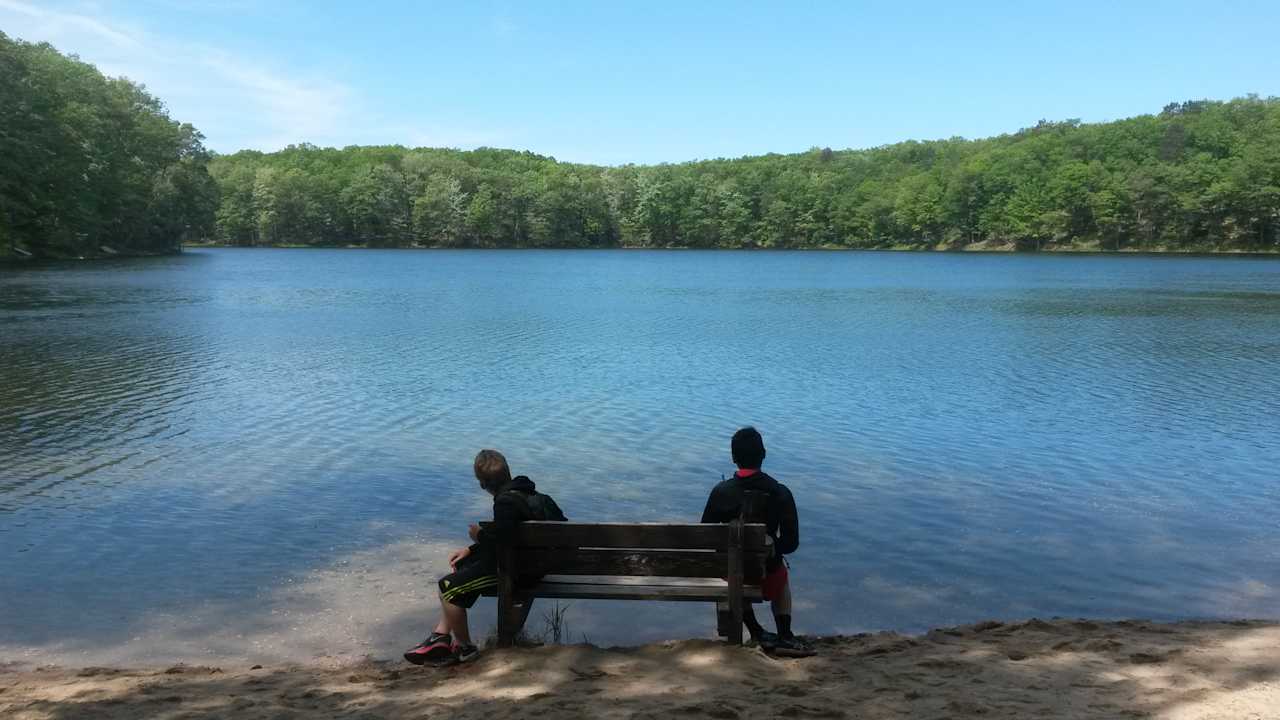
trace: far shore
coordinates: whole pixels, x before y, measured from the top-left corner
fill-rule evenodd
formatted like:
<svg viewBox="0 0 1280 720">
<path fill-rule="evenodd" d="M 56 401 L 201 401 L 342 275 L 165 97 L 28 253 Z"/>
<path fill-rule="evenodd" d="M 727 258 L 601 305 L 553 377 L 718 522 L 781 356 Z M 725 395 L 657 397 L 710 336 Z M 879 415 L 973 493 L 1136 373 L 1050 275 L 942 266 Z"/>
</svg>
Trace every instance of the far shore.
<svg viewBox="0 0 1280 720">
<path fill-rule="evenodd" d="M 1215 248 L 1137 248 L 1105 249 L 1092 244 L 1047 246 L 1038 250 L 1020 249 L 1013 245 L 969 245 L 964 247 L 900 245 L 869 248 L 828 245 L 815 247 L 791 248 L 744 247 L 736 248 L 711 248 L 676 246 L 662 247 L 645 247 L 627 246 L 592 248 L 525 247 L 496 247 L 490 248 L 431 246 L 414 246 L 391 248 L 370 247 L 361 245 L 331 245 L 277 244 L 241 246 L 211 243 L 186 243 L 179 249 L 169 252 L 131 253 L 114 252 L 85 255 L 49 256 L 41 257 L 10 253 L 0 248 L 0 267 L 19 267 L 48 262 L 85 262 L 175 256 L 185 250 L 234 248 L 242 249 L 341 250 L 518 250 L 524 251 L 555 250 L 591 251 L 815 252 L 894 253 L 924 254 L 1003 255 L 1170 256 L 1203 257 L 1252 257 L 1267 258 L 1280 256 L 1280 247 L 1267 249 Z"/>
<path fill-rule="evenodd" d="M 772 659 L 757 649 L 707 640 L 682 640 L 630 648 L 601 649 L 587 644 L 486 651 L 472 664 L 443 668 L 414 667 L 397 660 L 366 660 L 342 663 L 315 657 L 296 665 L 181 665 L 151 668 L 26 666 L 0 661 L 0 717 L 15 720 L 174 718 L 444 718 L 476 719 L 500 717 L 595 718 L 1024 718 L 1051 719 L 1147 717 L 1174 720 L 1259 720 L 1280 718 L 1280 624 L 1259 621 L 1154 623 L 1144 621 L 1032 620 L 1023 622 L 986 622 L 910 636 L 888 633 L 812 638 L 820 654 L 806 659 Z"/>
<path fill-rule="evenodd" d="M 1280 248 L 1248 249 L 1234 248 L 1220 249 L 1209 247 L 1187 248 L 1132 248 L 1108 249 L 1095 245 L 1057 245 L 1044 247 L 1038 250 L 1020 249 L 1013 245 L 971 245 L 958 248 L 940 245 L 934 246 L 899 245 L 880 247 L 850 247 L 833 245 L 788 248 L 766 247 L 722 247 L 657 246 L 575 247 L 463 247 L 421 245 L 391 248 L 372 247 L 361 245 L 329 245 L 275 244 L 240 246 L 221 243 L 186 243 L 184 249 L 232 248 L 243 249 L 396 250 L 521 250 L 656 251 L 763 252 L 855 252 L 930 254 L 1018 254 L 1025 255 L 1048 254 L 1064 254 L 1118 256 L 1164 255 L 1195 256 L 1253 256 L 1266 257 L 1280 255 Z"/>
</svg>

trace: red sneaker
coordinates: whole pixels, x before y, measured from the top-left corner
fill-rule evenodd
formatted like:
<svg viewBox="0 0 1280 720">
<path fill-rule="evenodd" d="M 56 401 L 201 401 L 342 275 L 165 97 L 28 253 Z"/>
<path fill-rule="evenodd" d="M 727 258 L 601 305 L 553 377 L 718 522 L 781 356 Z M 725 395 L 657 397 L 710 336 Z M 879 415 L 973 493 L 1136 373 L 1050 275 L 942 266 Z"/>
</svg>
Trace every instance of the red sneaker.
<svg viewBox="0 0 1280 720">
<path fill-rule="evenodd" d="M 453 652 L 450 635 L 446 633 L 439 633 L 433 632 L 429 637 L 413 648 L 405 652 L 403 656 L 405 660 L 416 665 L 439 661 L 452 656 Z"/>
</svg>

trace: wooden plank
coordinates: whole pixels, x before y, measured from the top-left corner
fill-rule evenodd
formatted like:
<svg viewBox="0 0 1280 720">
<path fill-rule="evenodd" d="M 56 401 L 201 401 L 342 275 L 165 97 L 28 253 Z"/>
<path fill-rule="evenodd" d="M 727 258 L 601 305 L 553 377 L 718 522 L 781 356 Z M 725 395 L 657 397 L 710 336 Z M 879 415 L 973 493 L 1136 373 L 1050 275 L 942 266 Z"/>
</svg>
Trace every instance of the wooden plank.
<svg viewBox="0 0 1280 720">
<path fill-rule="evenodd" d="M 592 584 L 609 585 L 660 585 L 721 588 L 727 587 L 726 580 L 722 578 L 688 578 L 657 576 L 652 577 L 630 576 L 593 576 L 561 574 L 544 577 L 542 583 Z"/>
<path fill-rule="evenodd" d="M 521 522 L 516 531 L 516 545 L 526 547 L 652 548 L 725 550 L 729 529 L 726 524 L 676 523 L 585 523 L 542 521 Z M 744 528 L 743 548 L 750 551 L 763 550 L 766 542 L 765 525 L 751 523 Z M 491 523 L 483 522 L 481 527 L 488 527 Z"/>
<path fill-rule="evenodd" d="M 515 573 L 514 548 L 508 544 L 498 548 L 497 568 L 498 574 L 498 619 L 498 647 L 512 647 L 519 628 L 515 627 L 516 620 L 515 607 Z"/>
<path fill-rule="evenodd" d="M 549 583 L 545 582 L 531 588 L 517 589 L 517 594 L 522 597 L 579 599 L 646 600 L 669 601 L 700 601 L 713 602 L 725 600 L 728 594 L 727 585 L 717 587 L 701 585 L 688 586 L 640 584 L 612 585 L 604 584 L 576 584 L 555 582 Z"/>
<path fill-rule="evenodd" d="M 516 588 L 515 595 L 518 601 L 524 598 L 567 598 L 638 599 L 713 600 L 727 601 L 727 582 L 719 578 L 700 578 L 550 575 L 536 585 Z M 759 585 L 743 585 L 743 601 L 756 603 L 764 601 Z M 487 590 L 483 594 L 490 597 L 496 595 L 496 590 Z"/>
<path fill-rule="evenodd" d="M 723 577 L 728 563 L 728 553 L 713 551 L 681 550 L 584 549 L 544 548 L 517 548 L 514 562 L 519 573 L 525 575 L 569 574 L 578 575 L 697 577 Z M 744 554 L 743 563 L 747 573 L 754 577 L 763 577 L 766 555 L 762 552 Z"/>
<path fill-rule="evenodd" d="M 727 638 L 728 642 L 735 645 L 741 645 L 743 641 L 743 587 L 744 583 L 742 550 L 743 524 L 739 519 L 729 523 L 730 533 L 727 554 L 727 586 L 730 617 Z"/>
</svg>

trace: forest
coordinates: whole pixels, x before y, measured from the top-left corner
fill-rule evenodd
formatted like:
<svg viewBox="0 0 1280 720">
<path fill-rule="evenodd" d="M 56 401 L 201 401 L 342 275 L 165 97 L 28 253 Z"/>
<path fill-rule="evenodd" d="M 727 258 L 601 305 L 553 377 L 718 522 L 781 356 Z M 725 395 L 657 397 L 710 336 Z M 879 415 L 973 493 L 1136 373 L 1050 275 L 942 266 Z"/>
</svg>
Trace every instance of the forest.
<svg viewBox="0 0 1280 720">
<path fill-rule="evenodd" d="M 1194 101 L 1167 105 L 1160 113 L 1107 123 L 1045 122 L 1019 132 L 981 140 L 910 141 L 866 150 L 813 149 L 808 152 L 645 166 L 604 167 L 566 163 L 527 152 L 483 148 L 466 151 L 388 146 L 335 149 L 298 145 L 270 154 L 248 151 L 213 159 L 209 168 L 222 193 L 216 223 L 218 241 L 236 245 L 354 245 L 374 247 L 595 247 L 1195 250 L 1275 250 L 1280 244 L 1280 99 L 1249 97 L 1226 102 Z"/>
<path fill-rule="evenodd" d="M 77 257 L 154 254 L 178 251 L 184 241 L 214 237 L 218 189 L 206 169 L 210 156 L 202 144 L 203 137 L 190 125 L 171 120 L 161 102 L 130 80 L 105 77 L 91 65 L 59 53 L 50 45 L 21 42 L 0 33 L 0 257 Z"/>
<path fill-rule="evenodd" d="M 609 167 L 562 162 L 530 152 L 485 148 L 470 151 L 392 146 L 317 147 L 303 143 L 270 153 L 248 150 L 222 156 L 207 152 L 197 129 L 170 119 L 162 103 L 130 80 L 106 78 L 91 66 L 45 45 L 12 40 L 0 34 L 0 254 L 47 257 L 166 252 L 194 242 L 247 246 L 666 248 L 871 248 L 937 250 L 1280 251 L 1280 97 L 1170 103 L 1157 113 L 1107 123 L 1049 122 L 994 138 L 910 141 L 864 150 L 812 149 L 806 152 L 643 166 Z"/>
</svg>

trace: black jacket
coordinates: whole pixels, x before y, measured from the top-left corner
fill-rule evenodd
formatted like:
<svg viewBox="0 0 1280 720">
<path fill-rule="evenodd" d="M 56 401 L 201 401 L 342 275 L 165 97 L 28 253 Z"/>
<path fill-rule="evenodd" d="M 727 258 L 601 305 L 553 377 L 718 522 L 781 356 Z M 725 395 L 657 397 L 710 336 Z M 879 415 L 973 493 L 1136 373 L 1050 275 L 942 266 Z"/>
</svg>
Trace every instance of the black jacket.
<svg viewBox="0 0 1280 720">
<path fill-rule="evenodd" d="M 774 555 L 779 556 L 792 553 L 798 548 L 799 540 L 798 516 L 793 496 L 789 489 L 764 472 L 759 472 L 746 477 L 734 476 L 717 484 L 710 493 L 701 519 L 702 523 L 720 523 L 734 521 L 743 511 L 743 493 L 747 491 L 756 493 L 757 504 L 763 504 L 763 508 L 753 507 L 752 517 L 746 518 L 750 522 L 765 522 L 768 534 L 774 539 Z"/>
<path fill-rule="evenodd" d="M 537 492 L 535 484 L 526 476 L 521 475 L 516 477 L 493 497 L 493 526 L 480 530 L 475 544 L 471 546 L 472 552 L 496 553 L 497 545 L 511 540 L 517 524 L 528 520 L 565 520 L 564 516 L 551 498 Z"/>
</svg>

